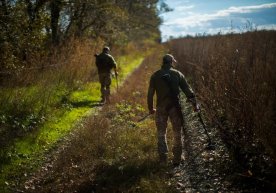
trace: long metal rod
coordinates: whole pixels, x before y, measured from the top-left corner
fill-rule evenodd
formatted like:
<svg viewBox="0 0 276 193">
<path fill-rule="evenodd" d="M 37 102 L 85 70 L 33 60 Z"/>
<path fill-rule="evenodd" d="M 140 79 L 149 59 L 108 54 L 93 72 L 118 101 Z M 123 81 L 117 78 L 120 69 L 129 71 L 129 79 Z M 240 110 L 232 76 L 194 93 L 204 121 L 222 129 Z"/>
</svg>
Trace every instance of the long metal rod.
<svg viewBox="0 0 276 193">
<path fill-rule="evenodd" d="M 206 128 L 206 124 L 204 122 L 202 118 L 201 110 L 199 109 L 198 113 L 197 114 L 199 118 L 199 120 L 201 123 L 204 129 L 206 136 L 207 134 L 208 139 L 208 143 L 211 144 L 211 139 L 208 133 Z"/>
</svg>

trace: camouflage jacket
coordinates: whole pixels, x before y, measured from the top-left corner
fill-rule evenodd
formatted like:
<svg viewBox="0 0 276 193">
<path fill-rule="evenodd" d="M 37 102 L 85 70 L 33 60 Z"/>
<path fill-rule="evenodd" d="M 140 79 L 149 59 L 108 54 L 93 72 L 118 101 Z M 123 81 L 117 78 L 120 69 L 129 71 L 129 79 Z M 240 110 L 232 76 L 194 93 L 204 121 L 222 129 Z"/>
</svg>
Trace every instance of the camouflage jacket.
<svg viewBox="0 0 276 193">
<path fill-rule="evenodd" d="M 153 98 L 156 91 L 157 99 L 157 103 L 156 105 L 158 109 L 158 107 L 162 107 L 166 108 L 175 104 L 176 103 L 175 98 L 178 97 L 179 93 L 180 93 L 180 89 L 183 91 L 187 98 L 193 98 L 195 97 L 193 92 L 191 88 L 187 82 L 184 76 L 181 72 L 177 70 L 172 68 L 172 66 L 168 65 L 164 64 L 161 69 L 155 72 L 151 77 L 149 86 L 148 91 L 147 101 L 148 103 L 148 109 L 151 110 L 153 109 Z M 166 77 L 170 79 L 166 81 Z"/>
<path fill-rule="evenodd" d="M 110 73 L 112 68 L 115 68 L 115 70 L 117 65 L 113 57 L 109 54 L 103 52 L 103 53 L 100 54 L 96 56 L 96 65 L 98 69 L 98 73 L 100 74 L 101 73 Z"/>
</svg>

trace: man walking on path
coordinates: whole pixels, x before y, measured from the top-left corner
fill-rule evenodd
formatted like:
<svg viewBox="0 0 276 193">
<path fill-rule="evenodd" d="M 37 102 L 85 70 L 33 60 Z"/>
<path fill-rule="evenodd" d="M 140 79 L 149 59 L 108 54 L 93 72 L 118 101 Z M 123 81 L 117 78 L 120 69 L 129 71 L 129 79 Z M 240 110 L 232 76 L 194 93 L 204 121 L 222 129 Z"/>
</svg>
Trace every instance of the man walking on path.
<svg viewBox="0 0 276 193">
<path fill-rule="evenodd" d="M 116 69 L 117 65 L 113 57 L 109 54 L 110 52 L 110 51 L 109 47 L 104 47 L 102 53 L 98 55 L 94 55 L 96 56 L 96 64 L 98 71 L 99 77 L 99 81 L 101 85 L 101 103 L 110 103 L 110 94 L 111 76 L 111 71 L 113 68 L 117 77 L 117 73 Z"/>
<path fill-rule="evenodd" d="M 178 96 L 180 92 L 180 88 L 184 92 L 187 98 L 192 102 L 195 109 L 196 107 L 195 96 L 191 88 L 187 82 L 183 74 L 179 71 L 174 69 L 172 65 L 176 61 L 172 55 L 166 54 L 163 58 L 163 64 L 160 70 L 156 71 L 151 77 L 149 86 L 147 99 L 149 112 L 152 114 L 156 113 L 155 121 L 156 123 L 158 139 L 158 151 L 161 164 L 162 163 L 167 163 L 167 159 L 168 149 L 166 137 L 167 127 L 167 122 L 169 117 L 172 124 L 173 130 L 174 139 L 173 150 L 173 165 L 177 166 L 181 163 L 182 159 L 182 134 L 183 118 L 180 105 Z M 157 110 L 153 108 L 153 97 L 156 91 L 157 98 L 157 102 L 156 106 Z"/>
</svg>

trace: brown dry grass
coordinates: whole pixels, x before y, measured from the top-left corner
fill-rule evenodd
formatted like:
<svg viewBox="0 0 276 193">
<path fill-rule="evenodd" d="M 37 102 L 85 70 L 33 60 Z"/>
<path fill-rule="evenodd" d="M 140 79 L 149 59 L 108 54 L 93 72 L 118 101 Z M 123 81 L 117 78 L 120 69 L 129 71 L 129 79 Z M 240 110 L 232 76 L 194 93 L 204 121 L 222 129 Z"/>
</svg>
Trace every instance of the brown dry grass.
<svg viewBox="0 0 276 193">
<path fill-rule="evenodd" d="M 258 32 L 251 32 L 244 34 L 231 34 L 222 36 L 187 38 L 176 39 L 168 42 L 171 51 L 179 62 L 178 68 L 187 76 L 193 79 L 196 93 L 199 100 L 203 105 L 207 116 L 211 122 L 218 124 L 222 135 L 225 141 L 233 151 L 234 153 L 239 155 L 240 161 L 249 162 L 252 157 L 247 154 L 268 151 L 276 158 L 276 114 L 275 110 L 276 94 L 276 57 L 275 53 L 276 49 L 276 31 L 260 31 Z M 241 153 L 244 159 L 240 158 Z"/>
</svg>

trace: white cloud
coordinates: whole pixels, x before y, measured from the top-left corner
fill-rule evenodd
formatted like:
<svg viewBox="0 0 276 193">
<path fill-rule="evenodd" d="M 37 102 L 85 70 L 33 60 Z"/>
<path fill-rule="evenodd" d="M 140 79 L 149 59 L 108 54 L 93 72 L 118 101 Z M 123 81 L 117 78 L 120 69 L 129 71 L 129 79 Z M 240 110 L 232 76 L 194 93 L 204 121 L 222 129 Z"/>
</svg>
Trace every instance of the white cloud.
<svg viewBox="0 0 276 193">
<path fill-rule="evenodd" d="M 276 7 L 276 3 L 272 3 L 268 4 L 264 4 L 260 5 L 248 6 L 234 7 L 234 6 L 227 9 L 226 10 L 222 10 L 218 11 L 215 15 L 220 16 L 228 16 L 233 13 L 250 13 L 257 10 L 264 9 L 272 8 Z"/>
<path fill-rule="evenodd" d="M 190 5 L 186 6 L 179 6 L 174 9 L 176 11 L 186 11 L 191 9 L 195 7 L 194 5 Z"/>
<path fill-rule="evenodd" d="M 276 24 L 269 24 L 265 25 L 257 25 L 257 29 L 260 30 L 276 30 Z"/>
<path fill-rule="evenodd" d="M 192 27 L 201 26 L 205 26 L 208 21 L 216 20 L 217 19 L 226 17 L 236 13 L 250 13 L 258 10 L 272 8 L 276 7 L 276 3 L 269 3 L 271 4 L 266 4 L 251 6 L 230 7 L 229 8 L 224 10 L 220 10 L 214 13 L 208 14 L 201 14 L 190 12 L 189 11 L 190 15 L 186 17 L 174 19 L 173 21 L 168 21 L 163 24 L 168 26 L 173 25 L 179 25 L 186 28 L 187 29 Z"/>
</svg>

